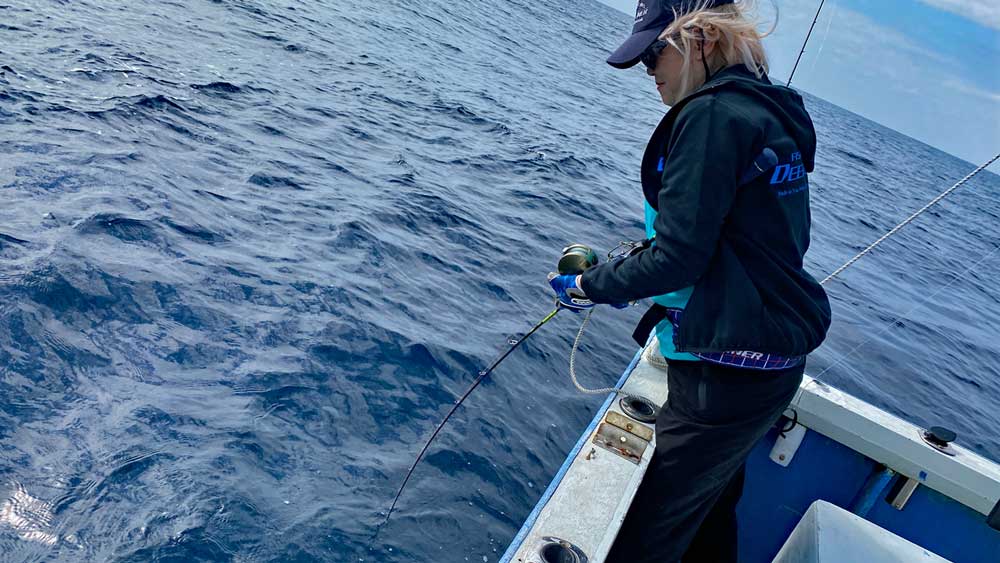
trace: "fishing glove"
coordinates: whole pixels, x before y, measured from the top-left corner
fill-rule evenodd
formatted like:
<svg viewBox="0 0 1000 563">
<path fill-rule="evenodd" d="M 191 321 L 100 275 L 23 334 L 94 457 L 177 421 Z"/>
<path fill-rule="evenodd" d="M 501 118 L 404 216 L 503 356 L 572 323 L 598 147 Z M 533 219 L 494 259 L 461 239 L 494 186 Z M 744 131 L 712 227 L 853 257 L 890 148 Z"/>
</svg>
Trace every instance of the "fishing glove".
<svg viewBox="0 0 1000 563">
<path fill-rule="evenodd" d="M 551 272 L 548 276 L 549 283 L 555 292 L 559 304 L 570 309 L 578 311 L 592 308 L 594 304 L 585 294 L 578 284 L 577 281 L 578 276 L 574 274 L 570 275 L 561 275 Z"/>
<path fill-rule="evenodd" d="M 564 306 L 575 311 L 583 310 L 592 308 L 594 304 L 586 295 L 577 283 L 578 275 L 562 275 L 555 273 L 550 273 L 548 276 L 549 283 L 555 292 L 560 305 Z M 628 308 L 628 303 L 610 303 L 611 306 L 620 309 Z"/>
</svg>

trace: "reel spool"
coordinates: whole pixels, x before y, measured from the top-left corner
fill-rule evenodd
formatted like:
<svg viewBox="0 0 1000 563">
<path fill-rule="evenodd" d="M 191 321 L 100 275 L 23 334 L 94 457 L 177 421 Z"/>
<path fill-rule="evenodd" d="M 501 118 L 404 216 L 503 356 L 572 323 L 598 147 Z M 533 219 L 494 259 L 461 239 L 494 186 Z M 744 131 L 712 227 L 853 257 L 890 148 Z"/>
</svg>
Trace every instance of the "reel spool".
<svg viewBox="0 0 1000 563">
<path fill-rule="evenodd" d="M 562 275 L 577 275 L 598 263 L 598 256 L 591 247 L 581 244 L 571 244 L 563 249 L 557 265 L 558 272 Z"/>
</svg>

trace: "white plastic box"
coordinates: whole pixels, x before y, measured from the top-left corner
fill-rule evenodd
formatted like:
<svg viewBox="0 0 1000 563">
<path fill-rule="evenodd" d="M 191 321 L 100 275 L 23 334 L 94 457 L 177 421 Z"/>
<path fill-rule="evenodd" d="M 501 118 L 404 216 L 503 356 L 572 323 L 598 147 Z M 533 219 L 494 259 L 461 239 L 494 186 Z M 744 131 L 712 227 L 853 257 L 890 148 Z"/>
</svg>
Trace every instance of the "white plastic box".
<svg viewBox="0 0 1000 563">
<path fill-rule="evenodd" d="M 832 563 L 855 562 L 878 563 L 939 563 L 947 560 L 860 517 L 833 504 L 821 500 L 813 503 L 793 531 L 775 558 L 772 563 Z"/>
</svg>

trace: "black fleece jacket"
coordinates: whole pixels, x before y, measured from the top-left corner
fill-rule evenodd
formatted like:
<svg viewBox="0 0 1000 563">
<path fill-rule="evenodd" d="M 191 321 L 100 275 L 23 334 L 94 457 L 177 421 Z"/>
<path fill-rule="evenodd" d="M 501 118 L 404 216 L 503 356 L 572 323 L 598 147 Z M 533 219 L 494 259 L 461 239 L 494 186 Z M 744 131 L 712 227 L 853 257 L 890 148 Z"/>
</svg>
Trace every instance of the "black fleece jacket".
<svg viewBox="0 0 1000 563">
<path fill-rule="evenodd" d="M 822 287 L 803 268 L 803 258 L 809 246 L 810 216 L 807 172 L 813 171 L 816 143 L 813 125 L 800 96 L 791 89 L 771 84 L 766 76 L 759 79 L 741 64 L 720 71 L 699 89 L 672 107 L 655 130 L 643 156 L 641 175 L 645 199 L 657 212 L 654 245 L 626 259 L 593 267 L 583 274 L 581 289 L 596 303 L 627 302 L 695 286 L 675 336 L 675 346 L 682 352 L 714 352 L 746 350 L 789 356 L 806 354 L 822 344 L 831 321 L 830 305 Z M 744 172 L 766 147 L 778 155 L 778 164 L 749 183 L 739 185 Z"/>
</svg>

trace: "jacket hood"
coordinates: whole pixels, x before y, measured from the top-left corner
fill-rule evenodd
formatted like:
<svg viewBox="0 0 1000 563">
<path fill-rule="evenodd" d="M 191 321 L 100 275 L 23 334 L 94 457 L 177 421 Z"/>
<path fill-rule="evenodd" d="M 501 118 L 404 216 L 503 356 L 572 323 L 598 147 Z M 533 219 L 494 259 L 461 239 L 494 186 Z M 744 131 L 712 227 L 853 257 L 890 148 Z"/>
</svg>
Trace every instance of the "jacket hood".
<svg viewBox="0 0 1000 563">
<path fill-rule="evenodd" d="M 803 163 L 808 173 L 814 170 L 816 143 L 816 135 L 811 119 L 806 111 L 802 97 L 793 89 L 771 83 L 766 74 L 759 78 L 742 64 L 738 64 L 719 71 L 707 82 L 694 92 L 676 104 L 669 113 L 674 114 L 691 100 L 709 93 L 721 91 L 736 91 L 753 97 L 773 114 L 782 124 L 787 134 L 793 138 L 802 155 Z"/>
</svg>

